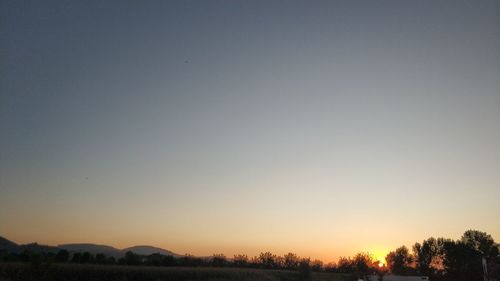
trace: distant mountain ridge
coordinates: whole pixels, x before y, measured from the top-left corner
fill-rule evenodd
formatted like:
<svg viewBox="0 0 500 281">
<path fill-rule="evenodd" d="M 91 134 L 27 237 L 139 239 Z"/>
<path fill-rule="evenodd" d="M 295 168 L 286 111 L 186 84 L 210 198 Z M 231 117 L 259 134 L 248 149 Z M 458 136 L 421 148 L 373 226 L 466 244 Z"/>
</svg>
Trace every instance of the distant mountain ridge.
<svg viewBox="0 0 500 281">
<path fill-rule="evenodd" d="M 21 252 L 26 250 L 32 252 L 54 252 L 54 253 L 60 250 L 59 248 L 51 246 L 38 244 L 39 243 L 32 243 L 20 245 L 3 237 L 0 236 L 0 250 L 3 250 L 8 252 L 17 253 L 21 253 Z"/>
<path fill-rule="evenodd" d="M 140 255 L 149 255 L 157 253 L 164 255 L 170 255 L 176 257 L 184 256 L 162 248 L 144 245 L 135 246 L 122 249 L 118 249 L 111 246 L 87 243 L 80 243 L 62 244 L 55 246 L 41 245 L 37 243 L 22 244 L 18 244 L 5 238 L 0 236 L 0 250 L 4 250 L 9 252 L 18 253 L 27 250 L 34 252 L 57 252 L 62 249 L 69 251 L 70 253 L 83 252 L 88 252 L 92 254 L 103 254 L 117 258 L 120 258 L 124 256 L 126 252 L 130 251 Z"/>
<path fill-rule="evenodd" d="M 0 236 L 0 250 L 5 250 L 9 252 L 17 253 L 21 251 L 22 251 L 21 247 L 15 243 L 7 239 Z"/>
<path fill-rule="evenodd" d="M 123 252 L 119 249 L 110 246 L 104 245 L 95 244 L 87 243 L 74 243 L 70 244 L 61 244 L 57 246 L 58 248 L 66 250 L 73 253 L 76 252 L 88 252 L 94 254 L 94 255 L 100 253 L 100 254 L 104 254 L 107 256 L 111 256 L 117 258 L 123 257 L 125 252 Z"/>
<path fill-rule="evenodd" d="M 176 257 L 180 257 L 181 255 L 174 253 L 171 251 L 164 249 L 156 247 L 144 245 L 139 245 L 141 246 L 135 246 L 123 249 L 122 252 L 125 252 L 130 251 L 140 255 L 149 255 L 157 253 L 164 255 L 170 255 Z"/>
</svg>

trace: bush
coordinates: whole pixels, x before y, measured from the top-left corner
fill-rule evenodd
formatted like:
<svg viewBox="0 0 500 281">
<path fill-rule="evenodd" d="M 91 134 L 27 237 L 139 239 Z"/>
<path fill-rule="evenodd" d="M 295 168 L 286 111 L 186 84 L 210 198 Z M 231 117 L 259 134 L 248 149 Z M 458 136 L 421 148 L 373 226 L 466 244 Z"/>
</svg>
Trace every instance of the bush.
<svg viewBox="0 0 500 281">
<path fill-rule="evenodd" d="M 299 263 L 299 268 L 298 266 L 300 278 L 303 279 L 310 279 L 311 273 L 310 259 L 308 258 L 303 258 Z"/>
</svg>

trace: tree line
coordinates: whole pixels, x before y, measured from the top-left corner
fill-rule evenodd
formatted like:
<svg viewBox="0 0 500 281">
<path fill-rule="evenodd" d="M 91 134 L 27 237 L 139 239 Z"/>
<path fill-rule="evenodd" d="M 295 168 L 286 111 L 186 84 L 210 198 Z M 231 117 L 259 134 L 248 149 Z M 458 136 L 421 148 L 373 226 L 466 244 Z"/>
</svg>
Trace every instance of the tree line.
<svg viewBox="0 0 500 281">
<path fill-rule="evenodd" d="M 498 245 L 489 234 L 475 230 L 467 230 L 459 240 L 432 237 L 416 243 L 412 246 L 411 250 L 404 245 L 388 253 L 385 259 L 385 264 L 381 267 L 381 261 L 376 260 L 368 253 L 359 253 L 352 257 L 340 257 L 336 263 L 325 264 L 319 260 L 301 257 L 293 253 L 288 253 L 282 256 L 276 255 L 270 252 L 263 252 L 253 258 L 243 254 L 235 255 L 230 259 L 223 254 L 214 254 L 210 257 L 204 258 L 188 255 L 177 257 L 159 254 L 139 255 L 129 251 L 121 258 L 116 258 L 102 254 L 94 254 L 87 252 L 81 252 L 71 253 L 66 250 L 60 250 L 56 253 L 39 252 L 37 253 L 26 251 L 19 253 L 0 252 L 0 260 L 8 262 L 37 262 L 44 261 L 62 263 L 116 265 L 173 266 L 196 267 L 204 266 L 223 267 L 241 267 L 271 269 L 297 270 L 305 274 L 314 271 L 348 273 L 360 276 L 372 274 L 383 275 L 389 273 L 400 275 L 423 275 L 428 276 L 433 280 L 447 280 L 468 281 L 483 280 L 482 260 L 485 259 L 487 263 L 490 277 L 500 279 L 500 261 Z"/>
<path fill-rule="evenodd" d="M 35 260 L 49 261 L 59 263 L 91 264 L 112 265 L 134 265 L 157 266 L 182 266 L 193 267 L 202 266 L 225 267 L 243 267 L 273 269 L 288 269 L 295 270 L 306 265 L 312 270 L 319 271 L 324 270 L 323 262 L 319 260 L 312 260 L 309 258 L 302 258 L 292 252 L 281 256 L 276 255 L 270 252 L 262 252 L 257 256 L 250 258 L 246 255 L 242 254 L 236 255 L 232 258 L 228 258 L 223 254 L 214 254 L 210 257 L 198 257 L 188 254 L 178 257 L 156 253 L 149 255 L 140 255 L 130 251 L 126 252 L 124 257 L 116 259 L 115 257 L 106 255 L 101 253 L 95 255 L 89 252 L 79 252 L 71 253 L 67 250 L 61 249 L 57 253 L 47 252 L 33 252 L 26 250 L 19 254 L 10 252 L 0 252 L 0 260 L 6 262 L 31 262 Z"/>
<path fill-rule="evenodd" d="M 455 240 L 444 238 L 436 238 L 432 237 L 416 243 L 412 247 L 411 252 L 406 246 L 402 246 L 392 251 L 386 256 L 387 270 L 392 273 L 402 275 L 412 275 L 419 274 L 428 276 L 435 280 L 447 280 L 468 281 L 483 280 L 483 258 L 487 264 L 488 274 L 490 278 L 500 279 L 500 265 L 499 246 L 489 234 L 475 230 L 467 230 L 459 240 Z"/>
</svg>

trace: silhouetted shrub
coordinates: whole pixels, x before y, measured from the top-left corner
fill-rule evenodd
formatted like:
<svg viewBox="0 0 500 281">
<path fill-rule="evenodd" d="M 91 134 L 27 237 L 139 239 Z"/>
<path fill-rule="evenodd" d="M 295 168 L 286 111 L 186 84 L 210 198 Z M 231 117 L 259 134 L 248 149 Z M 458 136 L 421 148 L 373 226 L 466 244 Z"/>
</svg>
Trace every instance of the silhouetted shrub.
<svg viewBox="0 0 500 281">
<path fill-rule="evenodd" d="M 69 257 L 70 255 L 68 251 L 63 249 L 61 250 L 59 250 L 55 257 L 55 261 L 58 262 L 67 262 L 69 261 Z"/>
<path fill-rule="evenodd" d="M 304 258 L 300 260 L 298 267 L 299 272 L 301 280 L 302 279 L 310 279 L 311 273 L 310 259 L 308 258 Z"/>
<path fill-rule="evenodd" d="M 222 266 L 226 266 L 227 264 L 227 260 L 225 255 L 223 254 L 213 254 L 213 255 L 210 261 L 212 266 L 220 267 Z"/>
<path fill-rule="evenodd" d="M 238 255 L 234 255 L 233 260 L 233 265 L 239 267 L 243 267 L 248 266 L 249 261 L 248 260 L 248 256 L 246 255 L 240 254 Z"/>
</svg>

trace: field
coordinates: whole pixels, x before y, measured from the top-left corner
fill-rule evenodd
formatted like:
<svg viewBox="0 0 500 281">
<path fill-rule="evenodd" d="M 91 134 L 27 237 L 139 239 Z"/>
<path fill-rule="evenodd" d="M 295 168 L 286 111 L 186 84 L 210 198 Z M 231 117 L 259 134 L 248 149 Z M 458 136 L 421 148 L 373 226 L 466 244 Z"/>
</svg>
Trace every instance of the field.
<svg viewBox="0 0 500 281">
<path fill-rule="evenodd" d="M 170 280 L 174 281 L 205 280 L 216 281 L 220 280 L 263 281 L 282 281 L 304 280 L 298 272 L 283 270 L 272 270 L 241 268 L 185 267 L 165 267 L 131 266 L 93 265 L 57 264 L 53 264 L 49 266 L 34 266 L 30 264 L 14 263 L 0 263 L 0 281 L 33 281 L 37 280 L 58 281 L 155 281 Z M 312 273 L 306 280 L 323 281 L 346 281 L 357 280 L 351 275 L 347 274 L 325 273 Z"/>
</svg>

